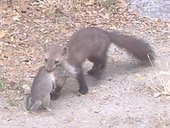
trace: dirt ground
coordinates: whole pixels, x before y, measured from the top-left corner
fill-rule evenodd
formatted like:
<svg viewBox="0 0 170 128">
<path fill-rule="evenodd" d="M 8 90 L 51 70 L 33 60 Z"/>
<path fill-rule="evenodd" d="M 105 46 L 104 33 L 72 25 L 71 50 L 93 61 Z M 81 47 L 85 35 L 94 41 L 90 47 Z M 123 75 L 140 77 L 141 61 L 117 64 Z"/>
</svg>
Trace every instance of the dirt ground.
<svg viewBox="0 0 170 128">
<path fill-rule="evenodd" d="M 25 127 L 30 128 L 115 128 L 170 128 L 170 39 L 170 23 L 158 19 L 152 20 L 142 17 L 119 0 L 115 3 L 110 3 L 90 0 L 78 1 L 69 0 L 65 2 L 57 0 L 48 0 L 44 1 L 38 0 L 32 0 L 28 2 L 13 0 L 12 7 L 9 7 L 10 3 L 6 1 L 0 1 L 0 31 L 0 90 L 0 100 L 0 127 L 5 128 L 21 128 Z M 30 113 L 25 109 L 25 97 L 29 90 L 34 76 L 41 65 L 43 65 L 43 46 L 52 42 L 65 43 L 73 32 L 85 26 L 96 26 L 108 30 L 118 30 L 125 34 L 134 35 L 147 41 L 153 48 L 156 53 L 156 64 L 150 67 L 144 67 L 134 58 L 123 50 L 118 48 L 113 45 L 109 48 L 107 66 L 100 81 L 86 75 L 86 79 L 89 86 L 89 93 L 85 95 L 78 94 L 78 84 L 75 79 L 69 78 L 65 86 L 62 91 L 60 98 L 55 101 L 51 101 L 51 106 L 54 112 Z M 84 64 L 85 73 L 92 66 L 89 61 Z"/>
</svg>

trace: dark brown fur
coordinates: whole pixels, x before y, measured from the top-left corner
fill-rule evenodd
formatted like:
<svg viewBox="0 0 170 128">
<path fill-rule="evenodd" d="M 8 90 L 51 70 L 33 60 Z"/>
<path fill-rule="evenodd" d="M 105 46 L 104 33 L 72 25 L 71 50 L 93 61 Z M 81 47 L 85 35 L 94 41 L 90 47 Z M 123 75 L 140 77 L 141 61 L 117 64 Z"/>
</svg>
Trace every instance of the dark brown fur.
<svg viewBox="0 0 170 128">
<path fill-rule="evenodd" d="M 107 60 L 107 52 L 110 45 L 112 43 L 121 48 L 125 49 L 130 53 L 134 55 L 135 57 L 144 62 L 149 62 L 148 55 L 152 61 L 153 59 L 154 61 L 154 53 L 152 49 L 149 44 L 144 42 L 144 41 L 133 36 L 130 36 L 124 35 L 116 31 L 112 32 L 108 32 L 98 28 L 92 27 L 88 27 L 80 30 L 73 34 L 68 43 L 68 55 L 66 68 L 67 68 L 69 69 L 72 74 L 76 76 L 76 78 L 79 84 L 79 92 L 83 94 L 85 94 L 88 92 L 88 88 L 85 80 L 83 72 L 82 65 L 87 58 L 90 61 L 94 64 L 92 68 L 88 73 L 91 75 L 95 75 L 99 73 L 99 71 L 105 67 L 105 64 Z M 72 68 L 68 68 L 68 64 Z"/>
</svg>

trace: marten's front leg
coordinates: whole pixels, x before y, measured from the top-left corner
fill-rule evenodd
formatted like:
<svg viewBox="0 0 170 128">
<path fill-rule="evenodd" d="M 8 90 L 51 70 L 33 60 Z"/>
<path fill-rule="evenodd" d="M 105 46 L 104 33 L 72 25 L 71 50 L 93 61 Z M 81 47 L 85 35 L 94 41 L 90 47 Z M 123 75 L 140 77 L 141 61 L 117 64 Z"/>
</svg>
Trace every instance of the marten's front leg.
<svg viewBox="0 0 170 128">
<path fill-rule="evenodd" d="M 84 75 L 82 69 L 80 69 L 77 73 L 76 78 L 79 84 L 79 91 L 81 94 L 85 94 L 88 93 L 88 87 L 86 83 Z"/>
<path fill-rule="evenodd" d="M 65 63 L 65 67 L 67 70 L 67 71 L 71 73 L 71 75 L 75 77 L 79 84 L 79 91 L 81 94 L 85 94 L 88 93 L 88 87 L 86 83 L 82 68 L 82 66 L 80 65 L 75 65 L 77 66 L 73 65 L 69 64 L 70 63 Z"/>
</svg>

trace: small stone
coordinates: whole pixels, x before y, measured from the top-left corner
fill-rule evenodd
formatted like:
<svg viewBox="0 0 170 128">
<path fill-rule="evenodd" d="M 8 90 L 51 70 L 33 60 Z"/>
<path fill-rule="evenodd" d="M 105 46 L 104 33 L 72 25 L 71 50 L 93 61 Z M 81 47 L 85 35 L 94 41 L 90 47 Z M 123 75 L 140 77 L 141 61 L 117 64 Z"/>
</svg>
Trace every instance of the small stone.
<svg viewBox="0 0 170 128">
<path fill-rule="evenodd" d="M 92 90 L 91 94 L 95 94 L 97 92 L 94 88 L 94 90 Z"/>
<path fill-rule="evenodd" d="M 106 79 L 109 81 L 110 81 L 114 78 L 111 76 Z"/>
<path fill-rule="evenodd" d="M 19 21 L 20 19 L 16 16 L 14 16 L 13 19 L 15 21 Z"/>
<path fill-rule="evenodd" d="M 30 86 L 29 86 L 26 84 L 25 83 L 22 87 L 24 90 L 25 94 L 29 94 L 30 92 Z"/>
</svg>

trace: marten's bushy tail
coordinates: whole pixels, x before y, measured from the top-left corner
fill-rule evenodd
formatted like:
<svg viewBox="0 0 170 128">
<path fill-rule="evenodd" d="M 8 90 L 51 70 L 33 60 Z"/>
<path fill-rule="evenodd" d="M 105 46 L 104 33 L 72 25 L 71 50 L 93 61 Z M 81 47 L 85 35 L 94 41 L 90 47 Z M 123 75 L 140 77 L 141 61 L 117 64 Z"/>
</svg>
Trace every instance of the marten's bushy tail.
<svg viewBox="0 0 170 128">
<path fill-rule="evenodd" d="M 118 32 L 114 31 L 115 32 L 107 32 L 109 37 L 111 41 L 112 42 L 117 46 L 121 48 L 123 48 L 127 50 L 128 52 L 133 54 L 134 56 L 142 61 L 146 62 L 150 62 L 150 59 L 153 63 L 155 54 L 154 52 L 149 44 L 145 42 L 141 39 L 137 39 L 136 37 L 132 36 L 130 36 L 124 35 Z"/>
</svg>

